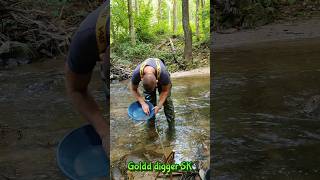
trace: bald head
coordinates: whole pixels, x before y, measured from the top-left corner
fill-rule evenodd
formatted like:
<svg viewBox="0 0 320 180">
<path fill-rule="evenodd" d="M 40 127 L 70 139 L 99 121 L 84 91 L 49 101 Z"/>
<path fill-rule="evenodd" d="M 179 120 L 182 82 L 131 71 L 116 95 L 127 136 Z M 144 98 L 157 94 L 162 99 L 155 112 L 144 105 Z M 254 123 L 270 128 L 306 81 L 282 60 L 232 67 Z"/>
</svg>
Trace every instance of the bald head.
<svg viewBox="0 0 320 180">
<path fill-rule="evenodd" d="M 156 87 L 156 78 L 154 74 L 152 73 L 148 73 L 144 75 L 142 80 L 144 89 L 147 91 L 151 92 L 152 90 L 153 92 Z"/>
</svg>

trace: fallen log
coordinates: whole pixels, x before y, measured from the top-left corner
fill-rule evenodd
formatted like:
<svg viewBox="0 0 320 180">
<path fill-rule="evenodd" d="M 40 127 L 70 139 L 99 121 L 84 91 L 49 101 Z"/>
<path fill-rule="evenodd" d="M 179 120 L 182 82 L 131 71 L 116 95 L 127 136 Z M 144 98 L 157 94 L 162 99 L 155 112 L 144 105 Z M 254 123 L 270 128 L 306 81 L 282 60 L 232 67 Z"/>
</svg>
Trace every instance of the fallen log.
<svg viewBox="0 0 320 180">
<path fill-rule="evenodd" d="M 160 45 L 158 45 L 156 49 L 159 49 L 160 50 L 163 46 L 168 44 L 167 40 L 163 41 Z"/>
</svg>

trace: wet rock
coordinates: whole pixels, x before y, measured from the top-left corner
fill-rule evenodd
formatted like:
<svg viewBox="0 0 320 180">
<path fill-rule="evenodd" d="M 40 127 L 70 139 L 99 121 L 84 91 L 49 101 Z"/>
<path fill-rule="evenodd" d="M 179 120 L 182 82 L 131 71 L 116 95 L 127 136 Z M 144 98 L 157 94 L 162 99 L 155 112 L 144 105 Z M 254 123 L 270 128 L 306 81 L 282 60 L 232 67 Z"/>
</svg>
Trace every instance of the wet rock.
<svg viewBox="0 0 320 180">
<path fill-rule="evenodd" d="M 110 76 L 110 80 L 118 80 L 120 76 L 119 76 L 115 74 L 111 74 Z"/>
<path fill-rule="evenodd" d="M 145 161 L 146 159 L 144 157 L 140 156 L 140 157 L 136 155 L 128 155 L 126 158 L 126 164 L 127 164 L 132 161 L 133 162 L 137 163 L 141 161 Z"/>
<path fill-rule="evenodd" d="M 205 175 L 205 171 L 202 169 L 199 170 L 199 175 L 201 178 L 201 179 L 205 180 L 206 179 Z"/>
<path fill-rule="evenodd" d="M 309 116 L 315 117 L 319 118 L 320 116 L 320 95 L 315 95 L 308 99 L 308 100 L 305 105 L 303 109 L 304 113 L 305 113 Z"/>
<path fill-rule="evenodd" d="M 113 167 L 111 170 L 111 176 L 113 180 L 117 180 L 124 179 L 124 176 L 122 176 L 120 169 L 116 167 Z"/>
<path fill-rule="evenodd" d="M 110 68 L 110 80 L 118 80 L 120 81 L 128 79 L 131 77 L 131 73 L 130 69 L 122 65 L 117 65 L 113 64 Z"/>
<path fill-rule="evenodd" d="M 21 58 L 17 59 L 17 61 L 19 65 L 29 64 L 33 61 L 31 59 L 25 58 Z"/>
<path fill-rule="evenodd" d="M 47 179 L 51 178 L 47 175 L 43 174 L 41 175 L 39 175 L 38 178 L 41 179 Z"/>
<path fill-rule="evenodd" d="M 47 81 L 49 82 L 35 83 L 31 85 L 27 86 L 28 92 L 37 92 L 41 91 L 48 90 L 50 89 L 49 84 L 53 82 L 51 81 Z"/>
<path fill-rule="evenodd" d="M 53 86 L 55 86 L 57 82 L 57 80 L 50 79 L 42 82 L 37 82 L 27 86 L 26 89 L 27 92 L 30 93 L 38 93 L 47 91 L 53 88 Z"/>
<path fill-rule="evenodd" d="M 5 65 L 7 69 L 8 67 L 10 69 L 15 67 L 18 66 L 18 61 L 16 59 L 10 58 L 9 59 L 5 61 Z"/>
<path fill-rule="evenodd" d="M 114 178 L 114 179 L 118 179 L 115 177 L 123 177 L 126 179 L 142 179 L 149 178 L 154 179 L 152 172 L 131 172 L 127 171 L 127 164 L 131 161 L 137 163 L 141 161 L 145 161 L 149 162 L 151 161 L 150 157 L 152 157 L 152 160 L 158 160 L 160 161 L 162 157 L 162 154 L 144 149 L 140 149 L 133 152 L 129 154 L 123 156 L 117 161 L 113 163 L 113 167 L 111 173 Z"/>
<path fill-rule="evenodd" d="M 32 62 L 31 59 L 25 58 L 10 58 L 8 59 L 1 59 L 0 64 L 0 66 L 5 66 L 5 68 L 10 69 L 11 69 L 20 65 L 29 64 Z"/>
</svg>

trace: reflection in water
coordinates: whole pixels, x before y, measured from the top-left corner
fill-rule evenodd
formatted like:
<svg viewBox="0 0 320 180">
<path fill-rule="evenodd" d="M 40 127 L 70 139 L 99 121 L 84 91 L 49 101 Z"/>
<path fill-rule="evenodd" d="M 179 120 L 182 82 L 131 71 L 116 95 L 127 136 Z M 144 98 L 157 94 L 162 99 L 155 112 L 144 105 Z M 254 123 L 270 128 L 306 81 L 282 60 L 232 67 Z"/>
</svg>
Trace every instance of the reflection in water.
<svg viewBox="0 0 320 180">
<path fill-rule="evenodd" d="M 111 110 L 111 127 L 113 130 L 111 133 L 111 161 L 116 165 L 120 159 L 133 153 L 137 156 L 137 151 L 140 156 L 146 156 L 146 160 L 151 161 L 162 158 L 163 153 L 167 155 L 172 151 L 175 151 L 175 162 L 180 162 L 189 160 L 193 161 L 197 161 L 201 160 L 205 162 L 208 168 L 209 158 L 209 136 L 210 132 L 209 119 L 209 100 L 208 96 L 209 90 L 209 76 L 204 77 L 195 77 L 174 79 L 173 82 L 172 96 L 174 103 L 176 115 L 175 126 L 169 127 L 164 114 L 161 110 L 156 120 L 157 128 L 160 138 L 158 135 L 155 128 L 148 128 L 146 124 L 136 125 L 128 118 L 127 112 L 127 108 L 131 103 L 135 101 L 127 87 L 128 81 L 111 85 Z M 148 157 L 147 153 L 158 154 L 154 157 Z M 161 137 L 165 153 L 161 145 L 160 139 Z"/>
<path fill-rule="evenodd" d="M 166 139 L 169 141 L 174 141 L 172 140 L 176 139 L 176 132 L 175 125 L 173 125 L 169 126 L 166 130 Z"/>
<path fill-rule="evenodd" d="M 222 50 L 215 52 L 215 76 L 213 93 L 214 111 L 214 152 L 214 174 L 216 179 L 290 179 L 294 178 L 301 179 L 313 179 L 320 176 L 320 159 L 318 155 L 320 148 L 320 112 L 320 98 L 316 98 L 320 95 L 320 69 L 319 52 L 320 39 L 313 40 L 282 42 Z"/>
</svg>

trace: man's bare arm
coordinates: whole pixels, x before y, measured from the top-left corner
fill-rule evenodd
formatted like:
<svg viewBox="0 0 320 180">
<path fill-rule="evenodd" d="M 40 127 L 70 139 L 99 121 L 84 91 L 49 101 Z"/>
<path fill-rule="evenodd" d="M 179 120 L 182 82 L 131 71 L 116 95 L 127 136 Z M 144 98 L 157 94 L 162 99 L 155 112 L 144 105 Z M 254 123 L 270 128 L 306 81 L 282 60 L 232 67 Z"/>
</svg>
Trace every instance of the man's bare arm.
<svg viewBox="0 0 320 180">
<path fill-rule="evenodd" d="M 150 114 L 148 113 L 150 113 L 148 104 L 146 103 L 144 99 L 140 94 L 138 90 L 138 85 L 135 85 L 131 83 L 131 91 L 134 96 L 141 105 L 144 112 L 148 115 Z"/>
<path fill-rule="evenodd" d="M 165 102 L 167 97 L 168 97 L 171 87 L 171 84 L 163 86 L 162 85 L 162 90 L 159 96 L 159 102 L 157 106 L 155 108 L 155 112 L 158 113 L 158 112 L 163 106 L 164 102 Z"/>
<path fill-rule="evenodd" d="M 107 136 L 109 132 L 109 127 L 106 121 L 103 117 L 98 105 L 92 96 L 89 94 L 88 89 L 88 85 L 90 81 L 92 72 L 85 74 L 79 74 L 72 72 L 66 63 L 65 67 L 67 92 L 73 103 L 73 104 L 78 111 L 83 115 L 85 119 L 91 123 L 96 130 L 96 132 L 100 135 L 101 139 L 105 138 L 105 136 Z"/>
<path fill-rule="evenodd" d="M 140 94 L 138 90 L 138 85 L 135 85 L 131 83 L 131 91 L 134 96 L 135 97 L 137 101 L 139 101 L 140 104 L 144 103 L 144 99 Z"/>
</svg>

